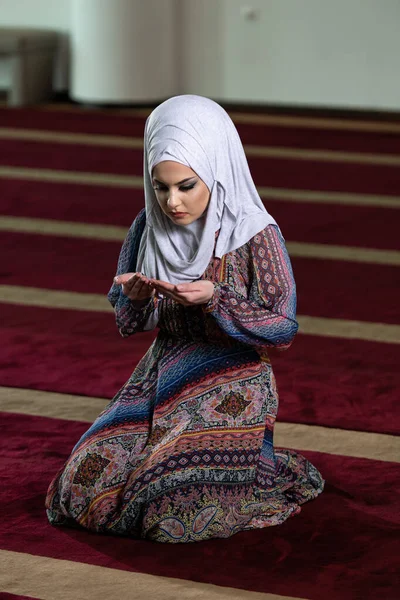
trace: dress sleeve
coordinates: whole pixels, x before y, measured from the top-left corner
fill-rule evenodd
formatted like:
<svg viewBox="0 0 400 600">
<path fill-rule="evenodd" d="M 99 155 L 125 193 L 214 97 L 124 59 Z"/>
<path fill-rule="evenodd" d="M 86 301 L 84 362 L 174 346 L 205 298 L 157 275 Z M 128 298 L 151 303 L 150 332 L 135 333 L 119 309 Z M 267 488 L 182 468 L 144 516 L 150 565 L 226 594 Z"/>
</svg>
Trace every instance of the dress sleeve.
<svg viewBox="0 0 400 600">
<path fill-rule="evenodd" d="M 291 265 L 284 241 L 276 225 L 270 225 L 249 241 L 250 278 L 247 297 L 237 291 L 232 283 L 216 283 L 213 297 L 204 308 L 205 312 L 210 314 L 225 333 L 236 340 L 249 345 L 260 351 L 272 347 L 287 349 L 292 342 L 298 328 L 295 316 L 296 312 L 296 289 Z"/>
<path fill-rule="evenodd" d="M 156 310 L 156 301 L 152 298 L 143 305 L 135 305 L 128 297 L 123 294 L 121 286 L 113 283 L 108 295 L 108 299 L 114 308 L 118 330 L 123 337 L 127 337 L 135 333 L 154 328 L 157 320 L 153 318 Z M 116 275 L 128 272 L 136 272 L 137 259 L 141 237 L 143 233 L 146 221 L 144 208 L 137 216 L 129 230 L 122 247 L 119 257 Z"/>
</svg>

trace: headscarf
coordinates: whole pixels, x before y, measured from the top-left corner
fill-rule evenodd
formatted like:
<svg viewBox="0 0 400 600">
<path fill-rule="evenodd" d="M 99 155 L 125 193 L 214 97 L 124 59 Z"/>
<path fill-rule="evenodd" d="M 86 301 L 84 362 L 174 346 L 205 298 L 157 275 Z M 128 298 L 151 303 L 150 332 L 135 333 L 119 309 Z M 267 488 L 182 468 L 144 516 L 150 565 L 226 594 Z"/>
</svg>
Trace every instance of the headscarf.
<svg viewBox="0 0 400 600">
<path fill-rule="evenodd" d="M 155 109 L 146 121 L 144 140 L 144 183 L 146 222 L 139 249 L 137 269 L 150 278 L 155 278 L 177 284 L 197 280 L 204 274 L 213 254 L 219 257 L 242 246 L 268 225 L 277 223 L 266 210 L 260 198 L 252 178 L 242 144 L 237 131 L 231 119 L 222 107 L 208 98 L 192 95 L 183 95 L 170 98 Z M 206 185 L 210 191 L 209 205 L 204 215 L 189 225 L 176 225 L 163 212 L 158 204 L 152 184 L 152 171 L 161 161 L 174 161 L 190 167 Z M 215 234 L 218 230 L 219 234 L 215 245 Z"/>
</svg>

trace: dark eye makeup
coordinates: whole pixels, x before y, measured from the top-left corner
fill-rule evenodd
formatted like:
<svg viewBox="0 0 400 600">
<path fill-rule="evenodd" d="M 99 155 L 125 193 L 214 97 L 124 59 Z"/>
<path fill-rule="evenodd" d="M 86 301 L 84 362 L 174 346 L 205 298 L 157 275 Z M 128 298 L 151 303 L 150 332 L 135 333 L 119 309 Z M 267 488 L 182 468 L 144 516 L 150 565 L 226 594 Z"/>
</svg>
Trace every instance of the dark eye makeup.
<svg viewBox="0 0 400 600">
<path fill-rule="evenodd" d="M 178 189 L 180 189 L 180 191 L 186 192 L 194 188 L 197 182 L 195 182 L 189 185 L 182 186 Z"/>
<path fill-rule="evenodd" d="M 183 185 L 179 187 L 179 190 L 183 192 L 187 192 L 191 190 L 196 186 L 197 182 L 197 181 L 194 182 L 188 185 Z M 159 183 L 155 183 L 152 188 L 156 191 L 168 191 L 168 187 Z"/>
</svg>

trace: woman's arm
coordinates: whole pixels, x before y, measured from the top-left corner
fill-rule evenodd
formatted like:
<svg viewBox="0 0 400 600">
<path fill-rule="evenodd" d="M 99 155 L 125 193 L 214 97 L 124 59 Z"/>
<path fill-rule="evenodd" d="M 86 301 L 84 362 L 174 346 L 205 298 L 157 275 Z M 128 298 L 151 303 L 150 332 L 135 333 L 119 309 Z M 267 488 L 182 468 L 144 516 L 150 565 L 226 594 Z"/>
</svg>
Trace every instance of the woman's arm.
<svg viewBox="0 0 400 600">
<path fill-rule="evenodd" d="M 127 337 L 135 333 L 154 328 L 156 324 L 156 320 L 152 318 L 156 307 L 156 303 L 153 296 L 146 301 L 135 302 L 131 300 L 123 293 L 121 285 L 113 284 L 108 294 L 108 299 L 114 308 L 118 330 L 123 337 Z M 127 273 L 135 272 L 140 241 L 146 221 L 144 208 L 137 216 L 128 232 L 120 253 L 116 275 Z"/>
<path fill-rule="evenodd" d="M 156 327 L 158 321 L 152 319 L 155 309 L 155 305 L 153 296 L 146 304 L 137 305 L 128 298 L 123 295 L 121 290 L 121 294 L 114 307 L 117 327 L 122 337 L 127 337 L 135 333 L 150 330 Z"/>
<path fill-rule="evenodd" d="M 285 349 L 289 347 L 298 329 L 298 325 L 295 318 L 296 306 L 296 290 L 290 260 L 282 237 L 277 226 L 270 225 L 250 240 L 249 244 L 252 278 L 247 298 L 237 292 L 233 284 L 216 283 L 213 298 L 204 306 L 204 311 L 212 317 L 226 334 L 240 342 L 248 344 L 259 350 L 275 347 Z"/>
</svg>

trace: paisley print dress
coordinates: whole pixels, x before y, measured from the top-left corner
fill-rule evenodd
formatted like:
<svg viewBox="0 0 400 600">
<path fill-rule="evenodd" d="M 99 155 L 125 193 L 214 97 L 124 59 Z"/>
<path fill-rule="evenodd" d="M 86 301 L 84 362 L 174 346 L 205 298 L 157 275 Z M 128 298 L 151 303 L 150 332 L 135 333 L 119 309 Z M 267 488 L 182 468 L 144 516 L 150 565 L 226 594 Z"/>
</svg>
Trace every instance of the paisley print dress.
<svg viewBox="0 0 400 600">
<path fill-rule="evenodd" d="M 166 298 L 150 301 L 139 309 L 114 285 L 108 296 L 115 309 L 117 325 L 122 336 L 127 337 L 142 330 L 156 313 L 159 329 L 157 337 L 126 383 L 75 446 L 70 457 L 50 485 L 46 501 L 48 518 L 53 525 L 77 525 L 91 530 L 173 543 L 198 541 L 214 537 L 228 537 L 240 531 L 277 525 L 299 512 L 302 504 L 318 495 L 323 490 L 323 481 L 317 469 L 298 453 L 273 447 L 273 434 L 278 405 L 278 394 L 268 354 L 268 348 L 288 348 L 296 333 L 296 294 L 290 261 L 278 227 L 269 225 L 246 244 L 222 257 L 212 259 L 202 278 L 215 282 L 215 294 L 207 305 L 186 307 Z M 146 217 L 143 210 L 133 223 L 122 248 L 117 273 L 135 271 L 138 248 Z"/>
</svg>

